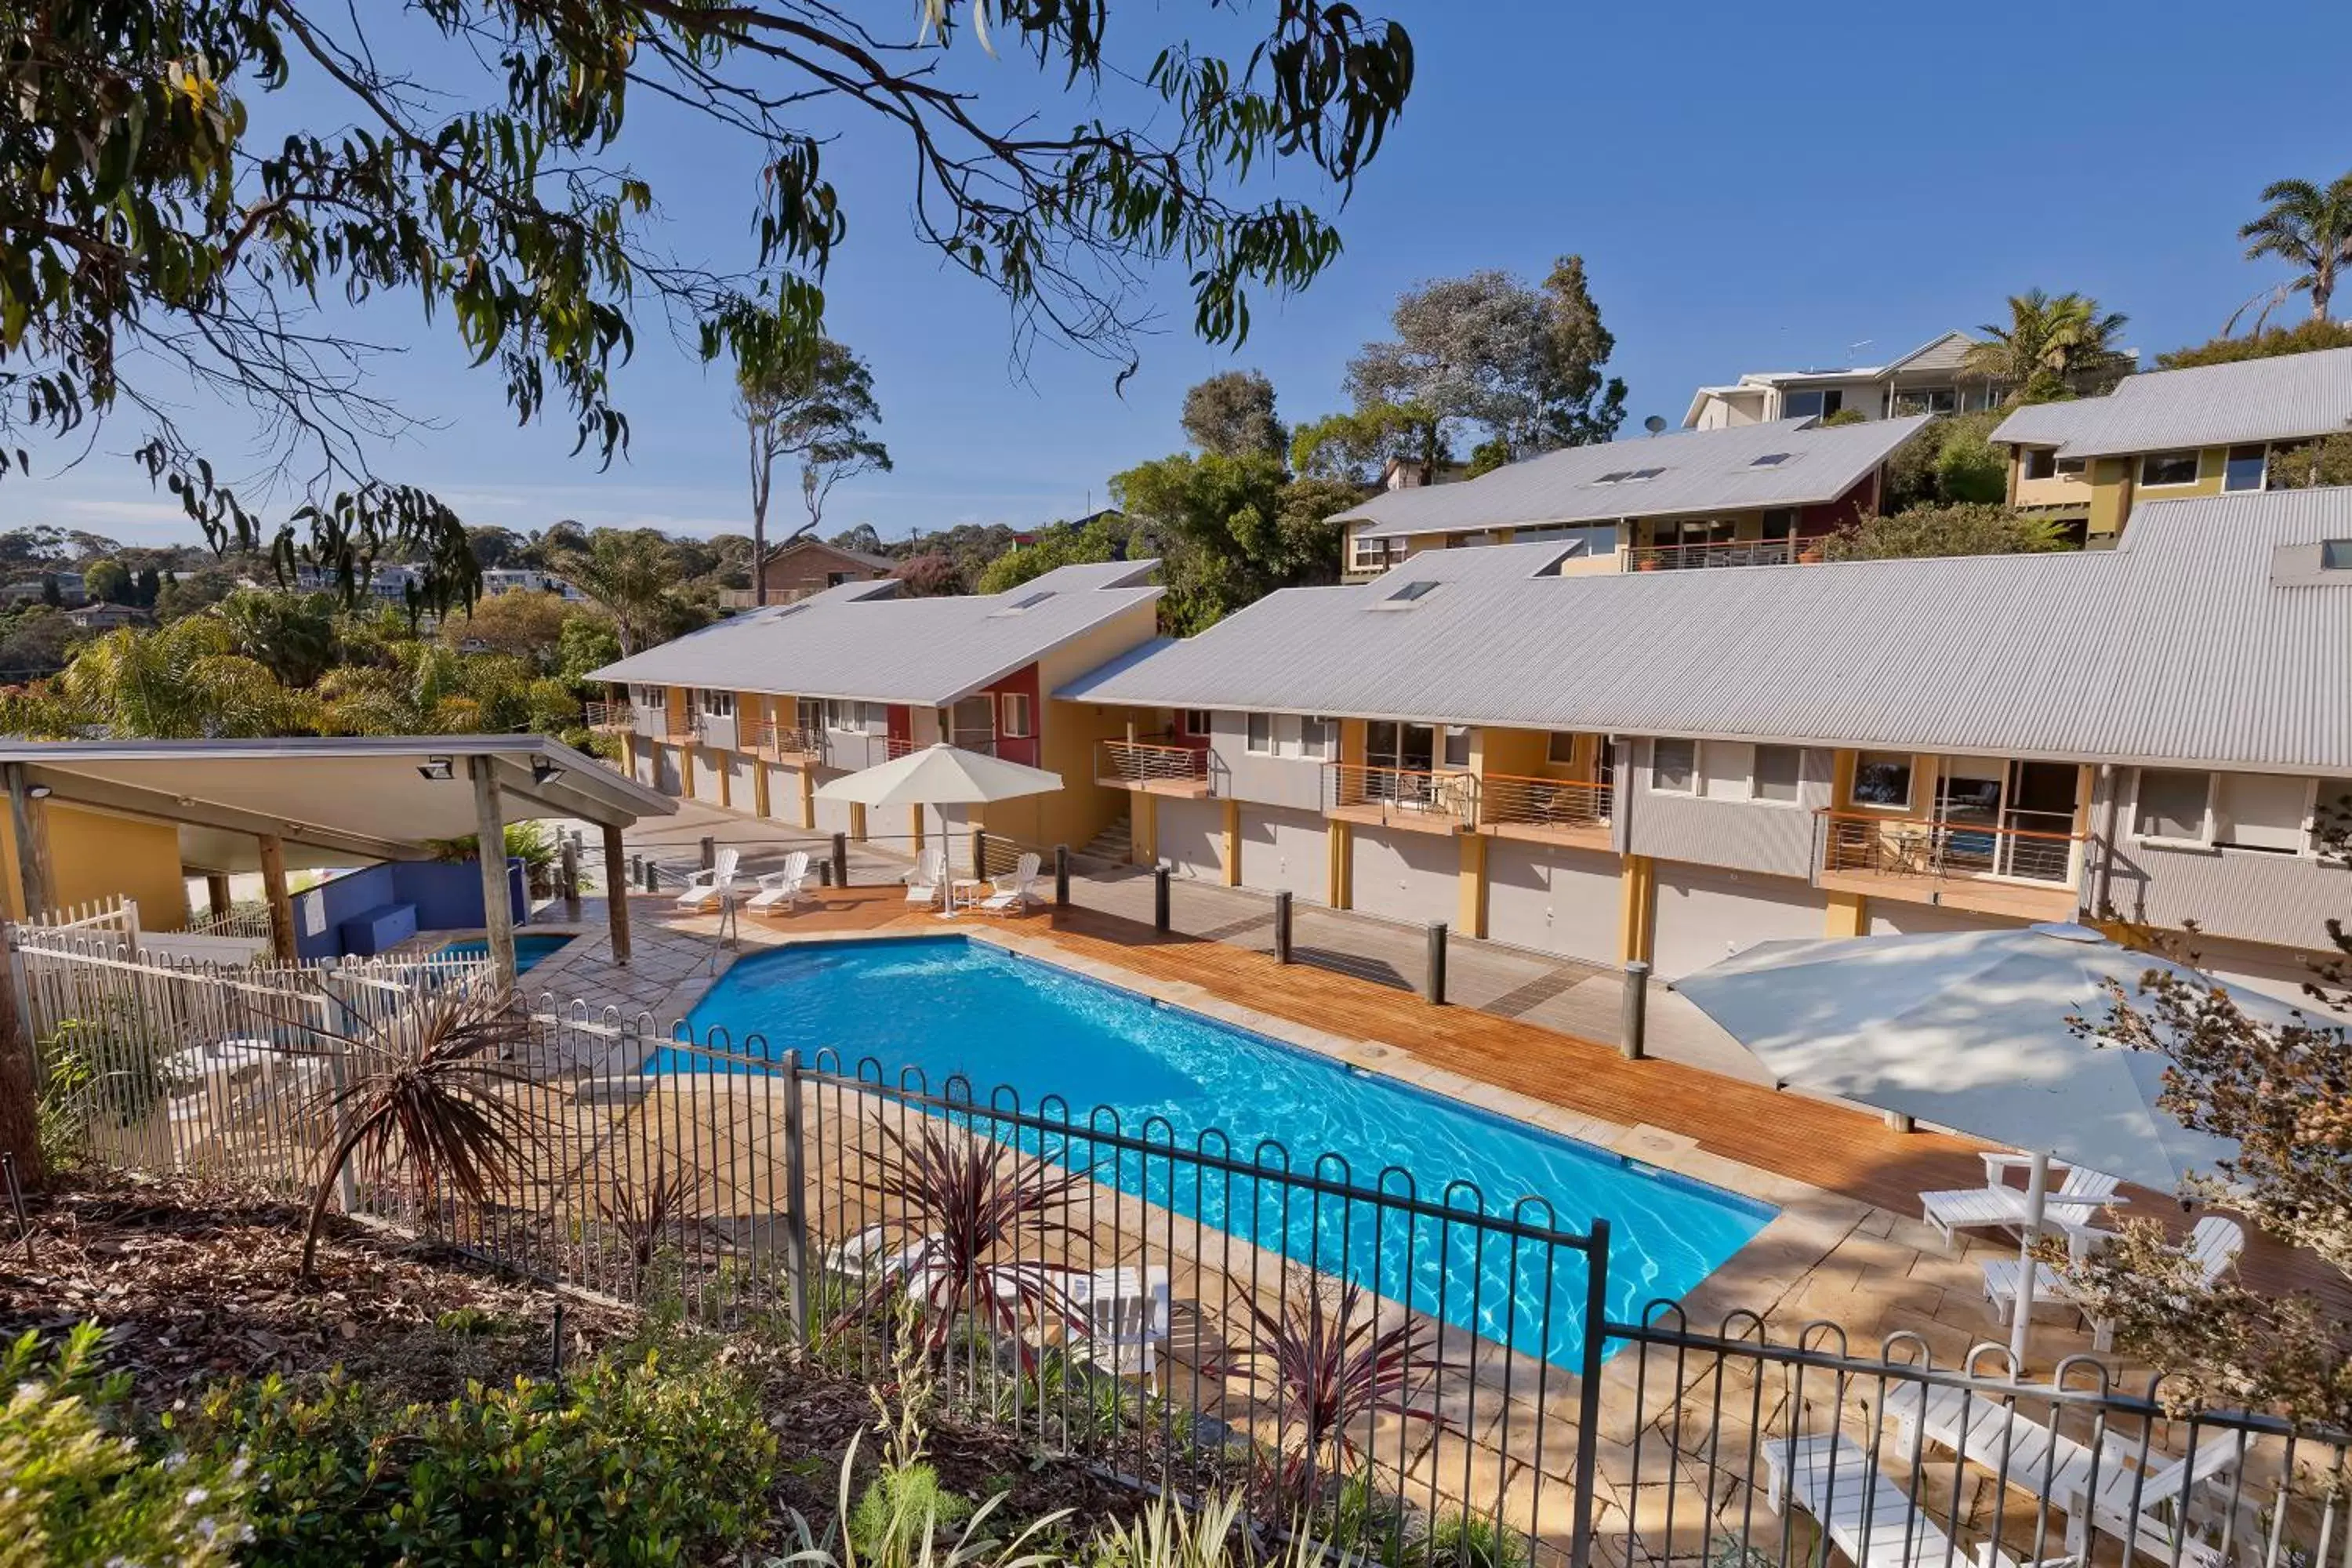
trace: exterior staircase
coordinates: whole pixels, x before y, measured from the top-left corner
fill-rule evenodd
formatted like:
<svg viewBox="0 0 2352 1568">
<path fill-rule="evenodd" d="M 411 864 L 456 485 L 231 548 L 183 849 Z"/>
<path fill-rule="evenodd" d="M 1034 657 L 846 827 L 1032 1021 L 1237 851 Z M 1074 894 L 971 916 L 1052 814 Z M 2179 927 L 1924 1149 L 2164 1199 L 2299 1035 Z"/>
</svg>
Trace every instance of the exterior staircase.
<svg viewBox="0 0 2352 1568">
<path fill-rule="evenodd" d="M 1122 816 L 1097 834 L 1095 838 L 1075 852 L 1077 857 L 1119 866 L 1128 864 L 1131 857 L 1132 840 L 1130 817 Z"/>
</svg>

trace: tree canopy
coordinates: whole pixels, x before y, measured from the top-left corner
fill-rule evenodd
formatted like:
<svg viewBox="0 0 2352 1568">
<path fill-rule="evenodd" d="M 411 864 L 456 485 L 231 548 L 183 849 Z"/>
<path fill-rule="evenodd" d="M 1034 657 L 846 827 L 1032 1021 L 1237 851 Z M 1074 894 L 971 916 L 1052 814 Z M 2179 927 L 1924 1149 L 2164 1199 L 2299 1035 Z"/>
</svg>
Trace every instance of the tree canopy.
<svg viewBox="0 0 2352 1568">
<path fill-rule="evenodd" d="M 2260 333 L 2270 313 L 2298 292 L 2310 297 L 2312 321 L 2326 322 L 2341 268 L 2352 261 L 2352 171 L 2323 186 L 2299 177 L 2275 181 L 2260 193 L 2265 210 L 2241 228 L 2238 237 L 2248 242 L 2245 256 L 2250 261 L 2276 257 L 2294 269 L 2288 280 L 2264 290 L 2234 313 L 2224 330 L 2227 334 L 2248 309 L 2255 310 L 2253 327 Z"/>
<path fill-rule="evenodd" d="M 1970 346 L 1963 360 L 1965 373 L 2006 385 L 2011 404 L 2044 402 L 2086 393 L 2105 393 L 2132 367 L 2117 344 L 2127 317 L 2103 310 L 2096 300 L 2074 291 L 2053 297 L 2039 288 L 2009 298 L 2010 322 L 1982 324 L 1985 340 Z"/>
<path fill-rule="evenodd" d="M 2058 524 L 1995 504 L 1962 502 L 1916 506 L 1901 512 L 1864 519 L 1830 538 L 1827 552 L 1832 560 L 1875 560 L 2032 552 L 2067 549 L 2067 540 Z"/>
<path fill-rule="evenodd" d="M 1486 468 L 1561 447 L 1611 440 L 1624 419 L 1625 384 L 1603 373 L 1615 342 L 1602 325 L 1580 256 L 1559 257 L 1540 286 L 1531 288 L 1498 268 L 1426 282 L 1401 296 L 1391 317 L 1394 338 L 1368 343 L 1349 363 L 1347 383 L 1354 411 L 1303 429 L 1292 457 L 1302 471 L 1361 478 L 1369 458 L 1398 458 L 1417 465 L 1428 483 L 1466 438 L 1485 450 Z"/>
<path fill-rule="evenodd" d="M 1017 342 L 1047 331 L 1133 368 L 1141 268 L 1171 258 L 1190 275 L 1195 331 L 1213 343 L 1244 338 L 1254 293 L 1304 288 L 1339 254 L 1339 233 L 1308 205 L 1240 187 L 1268 164 L 1306 167 L 1344 196 L 1383 144 L 1411 90 L 1414 57 L 1404 29 L 1344 5 L 1281 0 L 1248 23 L 1231 58 L 1181 41 L 1154 50 L 1112 30 L 1133 8 L 1044 0 L 923 0 L 910 20 L 881 32 L 828 5 L 707 7 L 653 0 L 428 0 L 406 7 L 292 0 L 26 0 L 1 23 L 16 95 L 0 142 L 0 474 L 22 476 L 33 439 L 89 443 L 102 422 L 135 420 L 138 464 L 218 546 L 266 548 L 283 569 L 303 552 L 355 587 L 378 559 L 421 560 L 429 605 L 470 595 L 479 570 L 462 520 L 448 500 L 383 467 L 412 417 L 374 392 L 368 367 L 381 347 L 350 323 L 356 310 L 410 308 L 498 380 L 518 421 L 567 420 L 576 450 L 607 465 L 628 449 L 619 375 L 650 312 L 707 361 L 770 365 L 821 332 L 825 270 L 851 235 L 849 203 L 829 167 L 843 141 L 897 138 L 910 184 L 888 206 L 946 260 L 1010 300 Z M 652 110 L 693 116 L 753 161 L 742 254 L 677 256 L 661 225 L 661 195 L 631 159 Z M 265 448 L 252 478 L 232 480 L 176 417 L 190 394 L 251 413 Z M 950 68 L 974 45 L 1034 73 L 1000 104 L 960 85 Z M 1032 86 L 1064 96 L 1074 113 L 1039 117 Z"/>
<path fill-rule="evenodd" d="M 2159 369 L 2178 369 L 2352 347 L 2352 324 L 2315 317 L 2291 328 L 2271 327 L 2242 336 L 2221 335 L 2207 342 L 2158 354 L 2156 363 Z"/>
<path fill-rule="evenodd" d="M 863 472 L 892 467 L 887 448 L 869 429 L 881 419 L 868 366 L 851 351 L 827 338 L 810 345 L 789 345 L 781 362 L 745 364 L 739 372 L 738 410 L 749 435 L 752 524 L 750 575 L 757 604 L 766 604 L 765 563 L 772 557 L 766 538 L 773 469 L 780 459 L 797 464 L 809 520 L 779 542 L 779 547 L 817 532 L 824 501 L 839 480 Z"/>
<path fill-rule="evenodd" d="M 1231 371 L 1213 376 L 1187 389 L 1179 420 L 1189 441 L 1202 451 L 1226 457 L 1238 457 L 1253 453 L 1280 457 L 1287 445 L 1287 436 L 1276 412 L 1276 392 L 1270 380 L 1259 371 Z"/>
</svg>

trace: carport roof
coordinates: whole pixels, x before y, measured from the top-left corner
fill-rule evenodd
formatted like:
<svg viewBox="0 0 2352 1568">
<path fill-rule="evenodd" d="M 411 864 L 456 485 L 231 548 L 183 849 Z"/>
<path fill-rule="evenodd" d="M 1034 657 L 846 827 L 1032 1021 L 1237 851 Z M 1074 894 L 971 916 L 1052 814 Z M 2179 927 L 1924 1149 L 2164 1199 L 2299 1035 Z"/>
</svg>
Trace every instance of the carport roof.
<svg viewBox="0 0 2352 1568">
<path fill-rule="evenodd" d="M 432 841 L 470 836 L 478 821 L 467 763 L 488 758 L 499 786 L 506 820 L 573 816 L 615 827 L 676 810 L 674 803 L 556 740 L 534 735 L 462 735 L 236 740 L 0 741 L 0 763 L 23 767 L 28 786 L 46 786 L 58 802 L 170 822 L 219 835 L 273 835 L 295 845 L 374 860 L 429 858 Z M 450 763 L 446 781 L 422 774 L 440 758 Z"/>
</svg>

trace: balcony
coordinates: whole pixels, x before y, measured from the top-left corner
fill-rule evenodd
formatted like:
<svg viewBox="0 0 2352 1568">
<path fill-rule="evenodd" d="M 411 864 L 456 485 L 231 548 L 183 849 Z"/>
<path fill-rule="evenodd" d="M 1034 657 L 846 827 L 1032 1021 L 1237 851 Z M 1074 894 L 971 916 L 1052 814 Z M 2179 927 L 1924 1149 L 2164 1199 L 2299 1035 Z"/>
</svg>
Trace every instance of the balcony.
<svg viewBox="0 0 2352 1568">
<path fill-rule="evenodd" d="M 739 743 L 744 748 L 777 763 L 804 766 L 821 763 L 824 757 L 823 731 L 764 720 L 739 725 Z"/>
<path fill-rule="evenodd" d="M 1819 537 L 1800 540 L 1732 541 L 1684 544 L 1628 546 L 1620 556 L 1622 572 L 1639 572 L 1815 563 L 1826 559 L 1826 541 Z"/>
<path fill-rule="evenodd" d="M 591 731 L 602 733 L 621 733 L 633 732 L 636 730 L 637 711 L 627 703 L 603 701 L 590 701 L 583 704 L 585 725 Z"/>
<path fill-rule="evenodd" d="M 2068 814 L 2010 811 L 2000 825 L 1884 816 L 1875 813 L 1825 810 L 1816 813 L 1817 884 L 1827 889 L 2033 921 L 2072 920 L 2080 903 L 2076 885 L 2087 835 L 2074 830 Z"/>
<path fill-rule="evenodd" d="M 1105 740 L 1097 742 L 1095 774 L 1097 784 L 1137 792 L 1189 798 L 1204 798 L 1212 793 L 1207 749 L 1163 743 Z"/>
<path fill-rule="evenodd" d="M 1615 848 L 1612 823 L 1612 790 L 1611 785 L 1542 778 L 1488 773 L 1479 780 L 1477 823 L 1480 831 L 1496 837 L 1607 851 Z"/>
<path fill-rule="evenodd" d="M 1474 826 L 1478 819 L 1479 781 L 1475 775 L 1463 771 L 1431 771 L 1332 763 L 1324 764 L 1324 814 L 1328 818 L 1452 835 Z"/>
</svg>

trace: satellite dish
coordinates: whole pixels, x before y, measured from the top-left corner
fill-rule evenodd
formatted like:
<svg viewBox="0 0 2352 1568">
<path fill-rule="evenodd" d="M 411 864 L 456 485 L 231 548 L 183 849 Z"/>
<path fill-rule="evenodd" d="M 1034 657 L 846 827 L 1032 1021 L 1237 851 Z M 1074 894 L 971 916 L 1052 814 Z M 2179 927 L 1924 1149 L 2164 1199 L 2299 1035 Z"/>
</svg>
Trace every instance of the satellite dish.
<svg viewBox="0 0 2352 1568">
<path fill-rule="evenodd" d="M 1645 418 L 1643 425 L 1645 429 L 1652 437 L 1661 433 L 1666 428 L 1666 420 L 1662 416 L 1654 414 Z"/>
</svg>

